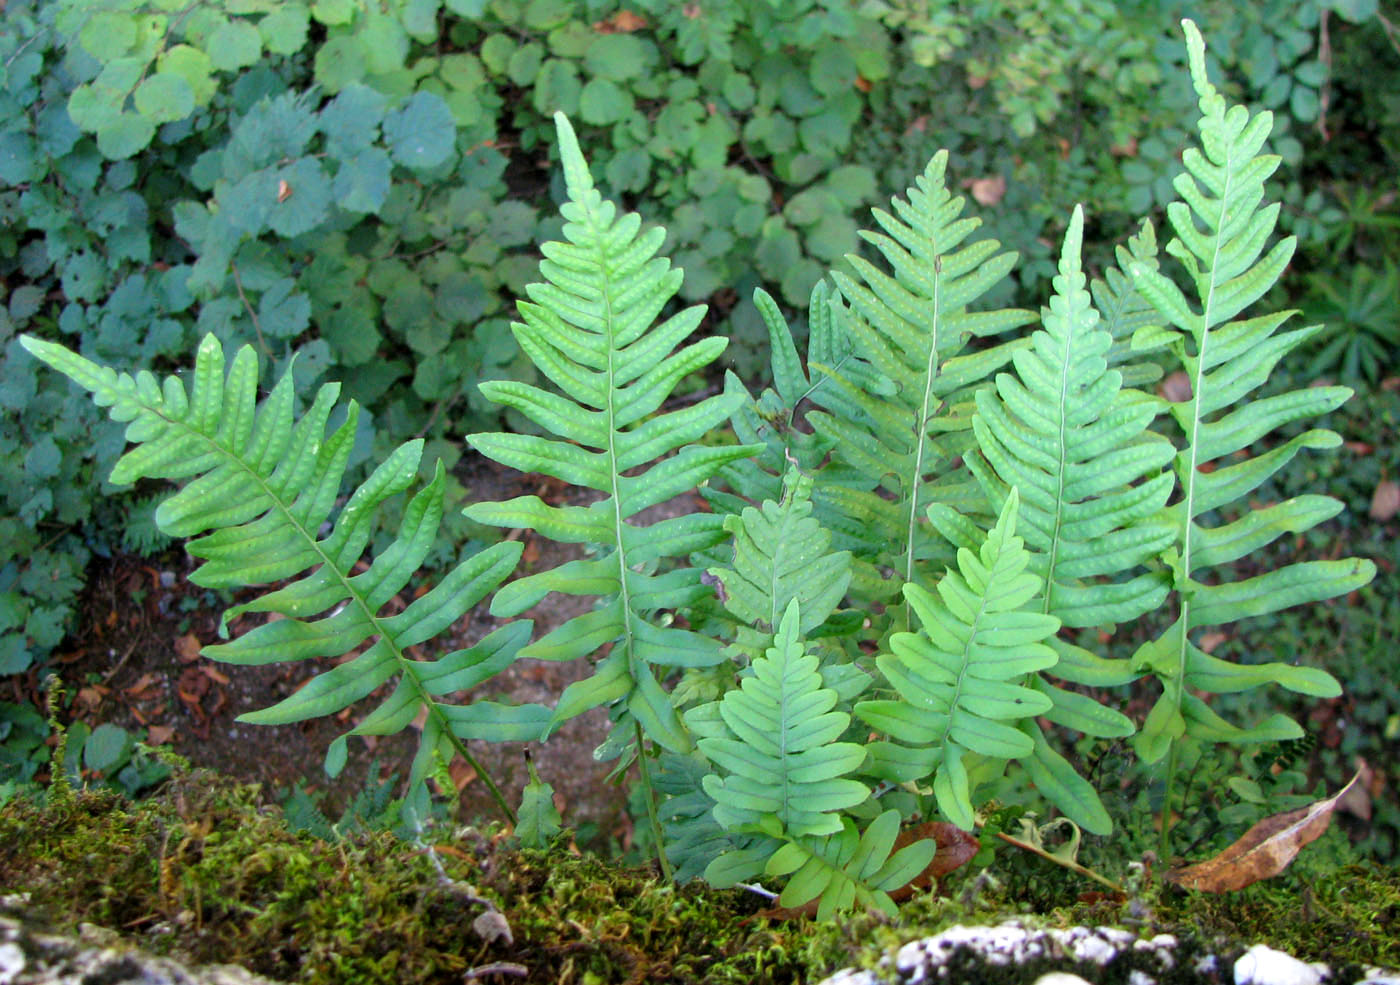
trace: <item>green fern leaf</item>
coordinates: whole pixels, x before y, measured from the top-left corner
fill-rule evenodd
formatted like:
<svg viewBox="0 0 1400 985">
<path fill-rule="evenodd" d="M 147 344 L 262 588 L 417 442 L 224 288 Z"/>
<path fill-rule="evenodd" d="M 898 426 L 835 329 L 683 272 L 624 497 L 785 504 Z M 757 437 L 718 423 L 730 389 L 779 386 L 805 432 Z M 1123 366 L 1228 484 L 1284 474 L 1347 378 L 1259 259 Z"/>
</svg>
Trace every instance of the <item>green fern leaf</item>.
<svg viewBox="0 0 1400 985">
<path fill-rule="evenodd" d="M 1055 665 L 1057 653 L 1043 642 L 1060 628 L 1058 618 L 1025 608 L 1040 593 L 1042 581 L 1027 570 L 1031 558 L 1016 532 L 1018 497 L 1014 488 L 977 554 L 966 548 L 958 549 L 958 571 L 949 570 L 937 585 L 938 597 L 914 583 L 905 586 L 904 595 L 922 627 L 918 632 L 898 633 L 890 638 L 891 652 L 878 655 L 877 665 L 900 699 L 857 702 L 855 715 L 894 741 L 871 744 L 871 773 L 894 782 L 918 781 L 933 774 L 933 789 L 940 809 L 951 822 L 971 831 L 974 815 L 966 756 L 970 754 L 996 759 L 1026 759 L 1035 752 L 1035 741 L 1016 724 L 1052 710 L 1049 696 L 1014 682 Z"/>
<path fill-rule="evenodd" d="M 727 517 L 723 527 L 735 537 L 732 564 L 709 571 L 724 587 L 724 605 L 738 619 L 736 650 L 751 660 L 760 657 L 773 643 L 773 634 L 783 613 L 794 599 L 800 603 L 802 618 L 798 631 L 806 638 L 831 615 L 844 596 L 850 581 L 850 553 L 829 551 L 831 536 L 811 515 L 811 478 L 793 467 L 788 470 L 781 503 L 765 500 L 761 508 L 745 507 L 741 514 Z"/>
<path fill-rule="evenodd" d="M 846 777 L 863 764 L 866 749 L 859 744 L 835 741 L 851 724 L 848 713 L 833 710 L 839 701 L 836 691 L 824 686 L 817 656 L 806 653 L 798 632 L 802 621 L 799 601 L 791 599 L 780 622 L 771 648 L 752 664 L 752 672 L 718 702 L 693 709 L 685 714 L 701 752 L 727 774 L 704 777 L 704 791 L 715 801 L 714 816 L 725 830 L 757 830 L 765 817 L 775 818 L 783 832 L 794 835 L 831 834 L 840 830 L 839 811 L 864 802 L 871 793 L 865 784 Z"/>
<path fill-rule="evenodd" d="M 396 734 L 427 707 L 420 748 L 409 779 L 414 786 L 456 751 L 475 764 L 462 742 L 474 739 L 526 741 L 538 738 L 548 718 L 548 708 L 480 702 L 460 707 L 439 703 L 440 696 L 474 687 L 509 666 L 529 634 L 528 623 L 506 626 L 472 647 L 432 660 L 415 659 L 407 651 L 448 628 L 514 570 L 521 545 L 499 543 L 461 562 L 437 586 L 394 616 L 383 611 L 418 569 L 436 537 L 443 510 L 445 472 L 439 462 L 433 480 L 409 500 L 396 539 L 360 573 L 354 573 L 372 532 L 375 512 L 387 499 L 410 488 L 417 476 L 422 441 L 401 445 L 356 490 L 330 522 L 355 432 L 358 408 L 350 402 L 342 425 L 325 433 L 338 396 L 338 384 L 324 385 L 301 420 L 293 420 L 292 371 L 288 370 L 258 407 L 256 356 L 250 346 L 239 350 L 226 374 L 223 347 L 209 334 L 198 348 L 191 392 L 174 376 L 159 385 L 152 373 L 118 374 L 50 342 L 24 337 L 27 350 L 85 387 L 116 421 L 128 422 L 126 439 L 134 445 L 117 463 L 110 480 L 120 485 L 150 476 L 188 482 L 156 510 L 156 523 L 169 536 L 192 537 L 186 548 L 203 562 L 190 577 L 195 584 L 222 589 L 297 579 L 225 612 L 221 628 L 248 611 L 282 615 L 232 641 L 204 648 L 207 656 L 230 663 L 253 664 L 343 656 L 373 638 L 369 647 L 349 661 L 317 676 L 295 694 L 270 708 L 241 715 L 239 721 L 280 725 L 339 712 L 397 677 L 395 689 L 374 711 L 328 749 L 325 769 L 334 777 L 345 764 L 348 734 Z"/>
<path fill-rule="evenodd" d="M 1195 292 L 1199 311 L 1171 279 L 1141 261 L 1130 267 L 1139 289 L 1169 324 L 1138 332 L 1142 347 L 1169 346 L 1191 380 L 1191 397 L 1169 408 L 1184 437 L 1173 464 L 1181 497 L 1169 510 L 1176 532 L 1166 557 L 1180 601 L 1180 616 L 1164 635 L 1142 646 L 1133 659 L 1138 668 L 1158 675 L 1165 689 L 1137 737 L 1138 753 L 1150 762 L 1163 757 L 1184 734 L 1212 741 L 1260 741 L 1301 736 L 1298 726 L 1279 715 L 1250 730 L 1228 725 L 1187 689 L 1215 692 L 1241 691 L 1271 680 L 1297 692 L 1317 696 L 1339 695 L 1339 684 L 1321 669 L 1278 663 L 1262 666 L 1238 666 L 1206 654 L 1189 639 L 1192 630 L 1343 594 L 1369 582 L 1376 571 L 1370 560 L 1304 561 L 1240 581 L 1219 581 L 1215 570 L 1287 534 L 1306 530 L 1339 511 L 1342 504 L 1324 497 L 1302 496 L 1208 526 L 1206 514 L 1246 498 L 1304 447 L 1333 447 L 1341 441 L 1332 431 L 1311 430 L 1257 457 L 1238 458 L 1252 443 L 1285 423 L 1327 413 L 1352 394 L 1339 386 L 1312 387 L 1236 404 L 1265 382 L 1279 359 L 1318 333 L 1319 325 L 1280 331 L 1292 312 L 1237 318 L 1277 282 L 1292 255 L 1296 241 L 1288 236 L 1264 252 L 1280 211 L 1277 203 L 1264 205 L 1264 182 L 1278 166 L 1279 158 L 1262 152 L 1273 122 L 1268 111 L 1251 116 L 1243 106 L 1230 106 L 1207 80 L 1203 41 L 1194 24 L 1185 20 L 1188 56 L 1201 111 L 1201 147 L 1186 149 L 1175 188 L 1182 199 L 1167 208 L 1175 236 L 1166 251 L 1180 261 Z M 1220 467 L 1202 471 L 1213 460 Z"/>
<path fill-rule="evenodd" d="M 969 312 L 968 307 L 1011 271 L 1016 255 L 996 252 L 999 244 L 991 239 L 961 245 L 980 223 L 960 216 L 964 200 L 952 197 L 945 186 L 946 152 L 938 153 L 907 194 L 908 200 L 892 199 L 895 216 L 878 209 L 873 214 L 885 233 L 862 232 L 894 269 L 892 277 L 857 255 L 846 257 L 861 280 L 836 272 L 831 275 L 852 307 L 845 323 L 865 361 L 886 381 L 888 396 L 873 394 L 847 371 L 814 362 L 811 370 L 829 376 L 857 413 L 812 413 L 809 418 L 816 430 L 834 443 L 836 456 L 867 478 L 866 488 L 823 490 L 837 511 L 854 519 L 871 550 L 860 557 L 852 594 L 884 601 L 897 594 L 902 583 L 919 583 L 921 566 L 941 551 L 924 524 L 925 507 L 933 501 L 978 508 L 982 499 L 964 469 L 950 470 L 953 461 L 971 447 L 969 403 L 971 392 L 1008 361 L 1020 341 L 959 355 L 970 337 L 994 335 L 1034 320 L 1031 311 Z M 892 569 L 895 577 L 887 581 L 878 573 L 881 567 Z"/>
<path fill-rule="evenodd" d="M 584 657 L 611 643 L 613 648 L 591 677 L 570 686 L 562 695 L 546 732 L 589 708 L 620 701 L 651 738 L 672 752 L 685 753 L 692 744 L 651 667 L 708 667 L 724 660 L 722 645 L 700 634 L 654 622 L 653 612 L 690 604 L 711 593 L 696 568 L 649 574 L 662 560 L 704 549 L 724 540 L 723 516 L 692 513 L 644 527 L 627 522 L 642 510 L 699 486 L 724 464 L 753 454 L 757 447 L 691 445 L 727 420 L 744 399 L 728 392 L 676 411 L 656 413 L 681 379 L 717 358 L 728 340 L 713 337 L 676 349 L 699 325 L 705 309 L 692 306 L 656 325 L 652 322 L 681 286 L 682 272 L 655 255 L 666 235 L 662 228 L 643 231 L 637 214 L 621 214 L 597 192 L 567 118 L 555 114 L 569 199 L 561 208 L 565 241 L 544 244 L 540 270 L 547 283 L 530 285 L 512 330 L 525 353 L 562 394 L 518 382 L 487 382 L 480 387 L 489 399 L 515 408 L 558 439 L 535 435 L 473 434 L 467 440 L 487 457 L 522 470 L 545 473 L 604 495 L 589 507 L 553 507 L 532 496 L 469 507 L 466 515 L 484 524 L 530 528 L 558 541 L 599 545 L 597 555 L 511 582 L 493 601 L 492 614 L 514 616 L 553 592 L 601 597 L 600 608 L 570 621 L 524 649 L 522 655 L 558 661 Z"/>
</svg>

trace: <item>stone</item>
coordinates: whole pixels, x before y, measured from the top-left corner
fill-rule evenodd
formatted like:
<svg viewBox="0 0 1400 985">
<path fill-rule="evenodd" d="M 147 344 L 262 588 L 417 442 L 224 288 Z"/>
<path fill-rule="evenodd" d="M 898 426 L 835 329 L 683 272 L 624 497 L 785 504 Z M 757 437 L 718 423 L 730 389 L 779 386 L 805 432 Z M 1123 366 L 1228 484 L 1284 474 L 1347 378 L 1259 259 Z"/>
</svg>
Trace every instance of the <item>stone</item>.
<svg viewBox="0 0 1400 985">
<path fill-rule="evenodd" d="M 1236 985 L 1321 985 L 1324 973 L 1317 968 L 1283 952 L 1279 951 L 1257 943 L 1236 961 L 1234 967 L 1234 977 Z"/>
<path fill-rule="evenodd" d="M 186 966 L 171 958 L 159 957 L 120 943 L 92 943 L 95 938 L 112 939 L 111 933 L 88 927 L 83 935 L 78 937 L 46 933 L 8 916 L 0 916 L 0 985 L 79 985 L 98 981 L 106 985 L 280 985 L 235 965 Z"/>
</svg>

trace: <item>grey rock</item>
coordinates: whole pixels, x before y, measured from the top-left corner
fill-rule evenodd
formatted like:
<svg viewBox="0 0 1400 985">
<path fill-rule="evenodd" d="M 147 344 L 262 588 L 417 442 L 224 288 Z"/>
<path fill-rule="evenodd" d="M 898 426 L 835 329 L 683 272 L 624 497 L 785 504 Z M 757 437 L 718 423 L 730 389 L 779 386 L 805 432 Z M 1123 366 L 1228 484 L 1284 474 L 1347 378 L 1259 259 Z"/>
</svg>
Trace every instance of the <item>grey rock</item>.
<svg viewBox="0 0 1400 985">
<path fill-rule="evenodd" d="M 175 960 L 148 954 L 137 948 L 112 942 L 112 932 L 89 927 L 78 937 L 43 932 L 11 917 L 0 916 L 0 985 L 81 985 L 88 982 L 101 982 L 105 985 L 280 985 L 235 965 L 186 966 Z"/>
</svg>

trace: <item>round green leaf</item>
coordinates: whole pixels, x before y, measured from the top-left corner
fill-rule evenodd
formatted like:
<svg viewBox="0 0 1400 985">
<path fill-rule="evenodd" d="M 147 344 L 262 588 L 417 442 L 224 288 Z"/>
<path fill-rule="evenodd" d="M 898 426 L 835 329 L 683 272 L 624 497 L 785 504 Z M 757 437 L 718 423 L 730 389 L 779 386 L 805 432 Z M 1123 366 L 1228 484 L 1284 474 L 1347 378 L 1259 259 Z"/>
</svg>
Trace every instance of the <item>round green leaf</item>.
<svg viewBox="0 0 1400 985">
<path fill-rule="evenodd" d="M 316 0 L 311 9 L 312 16 L 321 23 L 328 26 L 342 25 L 350 23 L 354 18 L 357 6 L 355 0 Z"/>
<path fill-rule="evenodd" d="M 244 20 L 228 20 L 208 38 L 207 52 L 214 67 L 221 70 L 232 71 L 254 65 L 262 55 L 262 39 L 256 27 Z"/>
<path fill-rule="evenodd" d="M 533 102 L 536 109 L 546 116 L 558 111 L 570 116 L 577 114 L 581 86 L 577 70 L 574 63 L 560 59 L 549 59 L 541 67 L 535 82 Z"/>
<path fill-rule="evenodd" d="M 0 184 L 15 185 L 31 181 L 39 177 L 38 171 L 40 162 L 36 155 L 34 141 L 27 133 L 12 130 L 0 135 Z"/>
<path fill-rule="evenodd" d="M 363 213 L 375 213 L 381 207 L 390 188 L 392 165 L 388 154 L 380 147 L 369 147 L 350 160 L 344 162 L 334 180 L 333 191 L 335 200 L 340 207 L 348 211 Z"/>
<path fill-rule="evenodd" d="M 195 103 L 193 90 L 181 75 L 170 72 L 158 72 L 145 79 L 137 89 L 134 95 L 136 109 L 153 123 L 160 124 L 184 119 L 194 111 Z"/>
<path fill-rule="evenodd" d="M 299 51 L 306 44 L 310 13 L 304 4 L 296 2 L 281 2 L 258 25 L 259 32 L 268 51 L 275 54 L 292 55 Z"/>
<path fill-rule="evenodd" d="M 129 758 L 131 749 L 134 745 L 134 738 L 124 728 L 108 723 L 97 726 L 88 738 L 83 748 L 83 759 L 87 768 L 106 772 L 122 764 Z"/>
<path fill-rule="evenodd" d="M 386 74 L 403 68 L 409 49 L 410 39 L 400 23 L 392 16 L 380 14 L 371 7 L 371 15 L 359 34 L 360 41 L 365 54 L 365 65 L 371 74 Z"/>
<path fill-rule="evenodd" d="M 337 93 L 349 85 L 361 81 L 367 73 L 363 46 L 355 35 L 342 35 L 328 39 L 318 50 L 314 62 L 314 78 L 328 93 Z"/>
<path fill-rule="evenodd" d="M 312 230 L 327 219 L 332 194 L 331 183 L 320 162 L 314 158 L 305 157 L 278 171 L 278 186 L 277 203 L 270 212 L 269 223 L 272 230 L 280 236 L 291 238 Z"/>
<path fill-rule="evenodd" d="M 217 91 L 217 84 L 212 77 L 213 67 L 211 60 L 203 51 L 186 44 L 181 44 L 172 47 L 161 55 L 157 64 L 160 73 L 169 73 L 183 78 L 193 94 L 194 102 L 201 107 L 207 105 Z"/>
<path fill-rule="evenodd" d="M 282 278 L 272 284 L 263 294 L 259 304 L 259 320 L 262 331 L 268 335 L 278 338 L 292 338 L 308 328 L 310 317 L 310 302 L 305 294 L 295 292 L 295 281 L 291 278 Z"/>
<path fill-rule="evenodd" d="M 579 112 L 585 122 L 597 125 L 608 125 L 626 118 L 634 111 L 634 104 L 630 93 L 619 87 L 616 83 L 604 78 L 595 78 L 584 86 L 579 99 Z"/>
<path fill-rule="evenodd" d="M 387 115 L 383 125 L 384 136 L 395 161 L 415 170 L 425 170 L 438 166 L 449 159 L 454 150 L 456 134 L 455 122 L 446 103 L 438 95 L 419 91 L 401 106 Z"/>
<path fill-rule="evenodd" d="M 99 11 L 90 18 L 79 33 L 79 42 L 84 49 L 100 61 L 105 63 L 126 53 L 136 42 L 138 33 L 136 18 L 130 14 L 114 11 Z"/>
<path fill-rule="evenodd" d="M 135 113 L 123 113 L 114 119 L 104 124 L 97 132 L 97 141 L 99 150 L 107 159 L 118 160 L 132 156 L 148 146 L 155 133 L 155 125 L 148 119 Z"/>
<path fill-rule="evenodd" d="M 619 81 L 639 77 L 645 72 L 647 60 L 647 48 L 642 40 L 629 33 L 601 34 L 592 42 L 584 56 L 584 67 L 594 77 Z"/>
<path fill-rule="evenodd" d="M 378 91 L 359 83 L 352 83 L 344 88 L 320 113 L 321 132 L 325 135 L 328 152 L 334 157 L 348 158 L 371 146 L 377 138 L 380 124 L 385 114 L 386 98 Z"/>
</svg>

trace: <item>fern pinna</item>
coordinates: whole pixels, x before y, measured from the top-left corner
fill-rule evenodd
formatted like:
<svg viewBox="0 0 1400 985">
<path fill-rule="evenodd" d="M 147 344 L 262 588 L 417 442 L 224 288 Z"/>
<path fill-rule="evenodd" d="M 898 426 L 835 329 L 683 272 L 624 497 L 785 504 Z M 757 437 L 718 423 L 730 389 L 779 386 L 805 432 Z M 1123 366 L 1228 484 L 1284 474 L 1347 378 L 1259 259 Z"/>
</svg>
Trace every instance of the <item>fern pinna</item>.
<svg viewBox="0 0 1400 985">
<path fill-rule="evenodd" d="M 29 351 L 88 390 L 115 421 L 126 422 L 130 448 L 115 466 L 109 480 L 120 486 L 146 477 L 183 481 L 183 488 L 157 508 L 156 523 L 170 537 L 190 537 L 188 552 L 204 560 L 190 579 L 205 588 L 231 588 L 298 579 L 224 612 L 221 629 L 242 613 L 267 612 L 284 616 L 203 651 L 210 658 L 245 665 L 341 656 L 375 639 L 355 658 L 318 675 L 296 693 L 270 708 L 238 717 L 253 724 L 285 724 L 336 713 L 397 677 L 396 686 L 374 711 L 328 749 L 325 770 L 334 777 L 346 763 L 346 736 L 396 734 L 426 709 L 421 742 L 409 779 L 412 789 L 456 752 L 479 771 L 508 818 L 514 814 L 463 743 L 472 739 L 534 741 L 549 720 L 548 708 L 482 701 L 459 707 L 438 699 L 479 685 L 510 665 L 531 631 L 528 622 L 505 626 L 475 645 L 431 660 L 416 659 L 407 651 L 446 629 L 511 573 L 522 551 L 521 544 L 499 543 L 457 564 L 433 589 L 393 616 L 384 608 L 407 584 L 436 540 L 443 509 L 445 473 L 439 461 L 432 481 L 408 501 L 396 539 L 359 573 L 354 573 L 369 540 L 377 507 L 414 484 L 424 443 L 420 439 L 400 445 L 350 496 L 323 537 L 319 531 L 333 513 L 355 434 L 359 407 L 351 400 L 342 423 L 326 434 L 339 392 L 338 384 L 324 385 L 300 420 L 294 420 L 293 374 L 289 368 L 264 400 L 257 405 L 257 358 L 251 347 L 242 347 L 227 370 L 220 342 L 210 334 L 199 345 L 190 393 L 176 376 L 159 385 L 151 373 L 119 374 L 54 344 L 26 336 L 20 341 Z"/>
<path fill-rule="evenodd" d="M 1180 262 L 1199 303 L 1199 312 L 1171 279 L 1144 262 L 1133 263 L 1129 272 L 1168 325 L 1139 329 L 1133 343 L 1143 351 L 1165 346 L 1188 375 L 1191 396 L 1168 408 L 1182 438 L 1173 462 L 1180 498 L 1166 510 L 1175 534 L 1164 552 L 1180 614 L 1164 634 L 1140 647 L 1133 659 L 1138 670 L 1157 675 L 1164 688 L 1137 737 L 1137 751 L 1149 763 L 1167 757 L 1167 799 L 1163 806 L 1162 849 L 1167 850 L 1178 742 L 1184 737 L 1223 742 L 1267 741 L 1299 737 L 1302 729 L 1284 715 L 1275 715 L 1250 730 L 1231 725 L 1192 692 L 1233 693 L 1273 681 L 1299 693 L 1325 698 L 1341 694 L 1335 678 L 1320 669 L 1279 663 L 1242 666 L 1211 656 L 1190 639 L 1193 630 L 1343 594 L 1368 583 L 1375 575 L 1374 563 L 1360 559 L 1297 562 L 1239 581 L 1219 581 L 1216 571 L 1288 533 L 1302 532 L 1335 515 L 1343 505 L 1330 497 L 1308 494 L 1253 511 L 1236 507 L 1303 448 L 1336 448 L 1341 439 L 1329 430 L 1308 430 L 1260 455 L 1248 456 L 1251 444 L 1283 424 L 1332 411 L 1352 394 L 1346 386 L 1319 386 L 1279 393 L 1234 406 L 1265 382 L 1281 357 L 1319 332 L 1321 325 L 1280 331 L 1293 312 L 1237 317 L 1275 284 L 1292 256 L 1296 239 L 1288 236 L 1263 253 L 1279 214 L 1279 203 L 1264 205 L 1264 182 L 1280 164 L 1278 156 L 1261 153 L 1273 122 L 1269 111 L 1251 115 L 1243 106 L 1229 106 L 1207 79 L 1203 41 L 1193 22 L 1184 21 L 1190 67 L 1199 101 L 1201 148 L 1187 148 L 1175 188 L 1181 199 L 1167 207 L 1174 236 L 1165 251 Z M 1219 520 L 1220 514 L 1233 509 L 1239 518 Z"/>
</svg>

